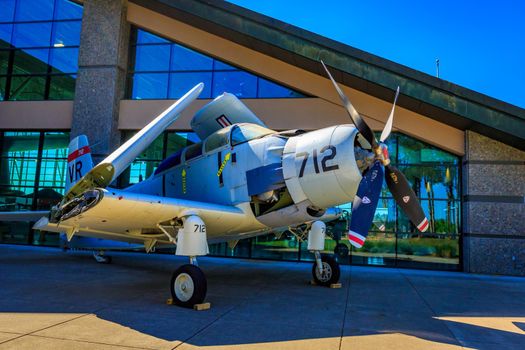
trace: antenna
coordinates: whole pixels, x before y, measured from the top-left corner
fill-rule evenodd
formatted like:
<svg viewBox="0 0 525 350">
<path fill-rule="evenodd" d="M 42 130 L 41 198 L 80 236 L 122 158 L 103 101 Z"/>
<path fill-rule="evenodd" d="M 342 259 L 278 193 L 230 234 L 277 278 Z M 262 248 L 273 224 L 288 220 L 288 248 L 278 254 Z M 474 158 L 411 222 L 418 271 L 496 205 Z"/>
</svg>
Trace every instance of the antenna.
<svg viewBox="0 0 525 350">
<path fill-rule="evenodd" d="M 439 58 L 436 58 L 435 63 L 436 61 L 436 77 L 439 78 Z"/>
</svg>

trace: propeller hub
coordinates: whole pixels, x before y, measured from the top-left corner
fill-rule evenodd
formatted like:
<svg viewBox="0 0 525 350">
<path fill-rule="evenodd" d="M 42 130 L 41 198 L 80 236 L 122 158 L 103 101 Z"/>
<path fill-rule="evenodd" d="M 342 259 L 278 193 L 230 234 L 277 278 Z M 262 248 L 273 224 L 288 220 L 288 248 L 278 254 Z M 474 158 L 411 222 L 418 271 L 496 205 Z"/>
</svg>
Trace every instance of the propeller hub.
<svg viewBox="0 0 525 350">
<path fill-rule="evenodd" d="M 378 145 L 374 150 L 376 160 L 378 160 L 385 166 L 389 165 L 390 164 L 390 160 L 389 156 L 388 147 L 386 144 L 381 142 Z"/>
</svg>

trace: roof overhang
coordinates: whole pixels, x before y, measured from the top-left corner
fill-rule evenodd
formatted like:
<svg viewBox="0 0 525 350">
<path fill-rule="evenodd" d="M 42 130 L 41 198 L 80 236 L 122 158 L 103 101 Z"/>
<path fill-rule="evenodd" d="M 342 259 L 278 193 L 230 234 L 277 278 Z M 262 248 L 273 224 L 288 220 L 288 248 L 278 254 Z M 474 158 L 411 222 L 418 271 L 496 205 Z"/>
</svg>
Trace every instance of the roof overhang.
<svg viewBox="0 0 525 350">
<path fill-rule="evenodd" d="M 399 84 L 402 93 L 397 103 L 402 107 L 462 130 L 472 130 L 525 151 L 525 109 L 504 102 L 437 78 L 335 41 L 271 18 L 223 1 L 209 0 L 180 1 L 174 0 L 130 0 L 134 3 L 249 48 L 324 77 L 325 73 L 319 63 L 320 58 L 333 69 L 335 80 L 345 85 L 386 101 L 392 101 L 395 89 Z"/>
</svg>

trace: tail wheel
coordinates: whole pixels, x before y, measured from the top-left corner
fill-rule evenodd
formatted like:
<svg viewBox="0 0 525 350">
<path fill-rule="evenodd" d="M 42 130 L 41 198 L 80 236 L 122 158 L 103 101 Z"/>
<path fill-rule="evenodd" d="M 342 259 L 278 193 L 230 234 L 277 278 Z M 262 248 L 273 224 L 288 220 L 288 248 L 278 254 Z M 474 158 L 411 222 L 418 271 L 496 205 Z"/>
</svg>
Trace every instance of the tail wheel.
<svg viewBox="0 0 525 350">
<path fill-rule="evenodd" d="M 207 288 L 207 281 L 205 275 L 199 267 L 190 264 L 186 264 L 178 268 L 173 274 L 170 287 L 172 299 L 174 304 L 179 306 L 191 308 L 196 304 L 199 304 L 203 302 L 206 296 Z"/>
<path fill-rule="evenodd" d="M 316 284 L 324 286 L 330 286 L 330 285 L 338 282 L 340 277 L 340 268 L 338 262 L 332 256 L 326 255 L 322 255 L 321 259 L 323 268 L 322 274 L 318 271 L 316 262 L 313 263 L 312 272 L 313 278 Z"/>
</svg>

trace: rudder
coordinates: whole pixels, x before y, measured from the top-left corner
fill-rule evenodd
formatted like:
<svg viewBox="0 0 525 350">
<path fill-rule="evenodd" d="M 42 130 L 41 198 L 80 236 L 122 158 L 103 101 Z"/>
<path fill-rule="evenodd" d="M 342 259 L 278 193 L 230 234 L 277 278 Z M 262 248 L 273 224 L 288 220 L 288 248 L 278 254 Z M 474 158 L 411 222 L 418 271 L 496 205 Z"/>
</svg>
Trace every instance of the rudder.
<svg viewBox="0 0 525 350">
<path fill-rule="evenodd" d="M 91 156 L 91 151 L 89 145 L 87 136 L 83 135 L 79 135 L 70 141 L 68 148 L 68 159 L 66 179 L 66 186 L 65 190 L 66 192 L 86 174 L 93 168 L 93 162 Z"/>
</svg>

